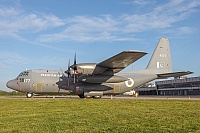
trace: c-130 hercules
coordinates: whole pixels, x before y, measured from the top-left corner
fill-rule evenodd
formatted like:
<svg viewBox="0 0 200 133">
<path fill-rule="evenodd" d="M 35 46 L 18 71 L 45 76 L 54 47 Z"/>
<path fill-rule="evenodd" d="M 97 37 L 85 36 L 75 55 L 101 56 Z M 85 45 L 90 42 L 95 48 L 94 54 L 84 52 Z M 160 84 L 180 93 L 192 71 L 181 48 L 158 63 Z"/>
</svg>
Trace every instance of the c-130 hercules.
<svg viewBox="0 0 200 133">
<path fill-rule="evenodd" d="M 177 72 L 172 72 L 172 65 L 171 61 L 170 48 L 168 39 L 163 37 L 159 41 L 155 50 L 150 60 L 146 69 L 137 71 L 125 72 L 119 72 L 148 53 L 145 52 L 132 50 L 124 51 L 114 56 L 99 63 L 86 63 L 76 64 L 76 56 L 75 54 L 74 64 L 70 66 L 70 61 L 68 66 L 68 70 L 64 73 L 60 70 L 28 70 L 21 72 L 17 78 L 13 80 L 7 81 L 7 87 L 17 91 L 26 93 L 26 96 L 29 98 L 33 96 L 33 94 L 62 94 L 77 95 L 81 98 L 90 97 L 99 98 L 104 95 L 117 95 L 129 91 L 155 79 L 159 79 L 171 77 L 177 77 L 193 73 L 189 71 Z"/>
</svg>

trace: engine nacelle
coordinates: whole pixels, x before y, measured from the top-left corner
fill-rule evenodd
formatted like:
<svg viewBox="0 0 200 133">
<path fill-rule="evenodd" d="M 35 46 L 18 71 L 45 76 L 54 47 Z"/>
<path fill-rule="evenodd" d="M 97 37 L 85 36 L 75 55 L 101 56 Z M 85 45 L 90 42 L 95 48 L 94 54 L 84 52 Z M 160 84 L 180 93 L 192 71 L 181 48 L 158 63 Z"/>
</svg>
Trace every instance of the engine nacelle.
<svg viewBox="0 0 200 133">
<path fill-rule="evenodd" d="M 96 63 L 83 63 L 75 65 L 77 66 L 78 72 L 80 74 L 93 75 L 91 74 L 95 75 L 93 74 L 98 74 L 102 73 L 107 70 L 107 68 L 96 66 Z"/>
</svg>

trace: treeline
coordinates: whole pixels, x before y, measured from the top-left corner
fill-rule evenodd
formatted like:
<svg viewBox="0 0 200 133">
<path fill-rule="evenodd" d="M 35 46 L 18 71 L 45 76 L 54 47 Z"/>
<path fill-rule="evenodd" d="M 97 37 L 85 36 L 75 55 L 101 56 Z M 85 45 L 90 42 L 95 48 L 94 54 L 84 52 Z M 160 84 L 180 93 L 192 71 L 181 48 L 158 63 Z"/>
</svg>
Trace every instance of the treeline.
<svg viewBox="0 0 200 133">
<path fill-rule="evenodd" d="M 4 91 L 0 90 L 0 96 L 24 96 L 26 94 L 24 93 L 15 91 L 9 92 Z"/>
</svg>

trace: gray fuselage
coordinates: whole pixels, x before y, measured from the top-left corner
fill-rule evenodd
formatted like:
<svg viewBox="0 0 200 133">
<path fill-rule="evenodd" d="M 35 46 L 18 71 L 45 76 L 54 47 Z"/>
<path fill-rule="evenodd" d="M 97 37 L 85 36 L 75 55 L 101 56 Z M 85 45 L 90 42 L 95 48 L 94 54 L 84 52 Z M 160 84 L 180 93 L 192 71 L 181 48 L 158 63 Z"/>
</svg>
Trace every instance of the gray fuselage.
<svg viewBox="0 0 200 133">
<path fill-rule="evenodd" d="M 73 77 L 69 78 L 64 73 L 64 76 L 61 70 L 26 70 L 28 71 L 21 72 L 17 78 L 13 80 L 10 80 L 7 84 L 8 87 L 13 89 L 17 91 L 30 93 L 43 94 L 57 94 L 61 93 L 64 94 L 69 94 L 86 95 L 84 96 L 91 95 L 101 95 L 99 96 L 106 95 L 111 95 L 109 94 L 115 95 L 129 91 L 140 86 L 145 83 L 153 80 L 157 78 L 157 74 L 142 74 L 141 72 L 137 73 L 130 72 L 122 73 L 117 74 L 118 76 L 126 78 L 127 80 L 122 82 L 114 83 L 105 83 L 107 82 L 99 83 L 87 83 L 80 81 L 76 81 L 78 80 L 77 78 L 74 84 L 74 79 Z"/>
</svg>

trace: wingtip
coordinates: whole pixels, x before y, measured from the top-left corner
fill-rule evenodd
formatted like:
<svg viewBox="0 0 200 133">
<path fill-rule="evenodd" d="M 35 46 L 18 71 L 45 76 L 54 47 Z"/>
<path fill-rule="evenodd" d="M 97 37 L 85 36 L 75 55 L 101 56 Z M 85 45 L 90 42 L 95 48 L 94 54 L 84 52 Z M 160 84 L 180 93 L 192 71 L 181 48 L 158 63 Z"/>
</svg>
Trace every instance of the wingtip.
<svg viewBox="0 0 200 133">
<path fill-rule="evenodd" d="M 195 72 L 189 71 L 185 71 L 189 74 L 193 74 Z"/>
<path fill-rule="evenodd" d="M 135 53 L 136 52 L 140 53 L 149 54 L 147 52 L 136 50 L 127 50 L 122 52 L 129 53 Z"/>
</svg>

